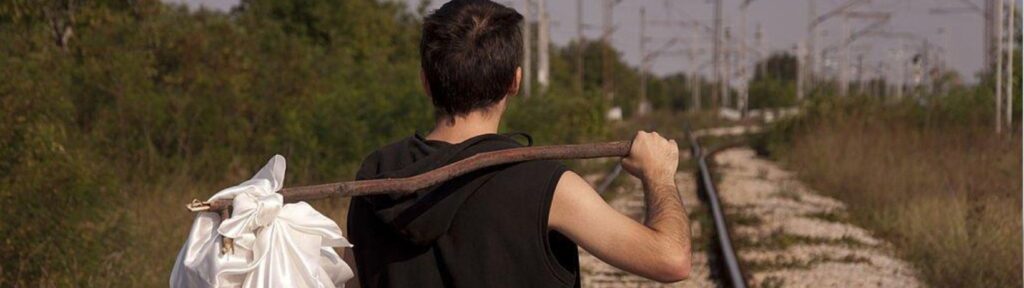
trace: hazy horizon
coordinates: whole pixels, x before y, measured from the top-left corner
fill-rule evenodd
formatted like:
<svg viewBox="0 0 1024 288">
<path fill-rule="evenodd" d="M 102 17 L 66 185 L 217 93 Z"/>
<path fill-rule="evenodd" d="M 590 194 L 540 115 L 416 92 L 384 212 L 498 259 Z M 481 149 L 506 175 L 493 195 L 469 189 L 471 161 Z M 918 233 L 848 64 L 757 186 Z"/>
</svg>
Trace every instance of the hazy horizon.
<svg viewBox="0 0 1024 288">
<path fill-rule="evenodd" d="M 874 1 L 853 10 L 863 12 L 891 12 L 892 20 L 882 29 L 897 33 L 909 33 L 922 38 L 941 48 L 934 51 L 968 82 L 974 82 L 983 65 L 982 37 L 983 23 L 981 14 L 967 12 L 934 16 L 929 10 L 933 8 L 964 7 L 962 2 L 951 0 Z M 624 0 L 615 6 L 613 17 L 617 28 L 612 37 L 612 44 L 623 53 L 624 60 L 634 66 L 639 66 L 641 55 L 639 44 L 640 22 L 639 9 L 646 8 L 648 22 L 647 33 L 652 39 L 648 44 L 648 52 L 662 46 L 671 38 L 692 38 L 692 27 L 671 27 L 650 23 L 671 19 L 687 21 L 696 20 L 705 25 L 711 26 L 713 4 L 709 1 Z M 807 36 L 808 1 L 785 1 L 787 5 L 769 5 L 773 1 L 755 0 L 748 6 L 747 33 L 747 46 L 767 54 L 778 52 L 796 53 L 796 45 Z M 881 66 L 909 59 L 913 53 L 910 49 L 905 50 L 899 59 L 899 46 L 914 48 L 921 46 L 921 41 L 863 37 L 853 44 L 850 54 L 851 67 L 855 67 L 862 53 L 865 77 L 870 77 Z M 547 3 L 552 24 L 551 34 L 553 44 L 563 46 L 576 38 L 576 1 L 551 1 Z M 660 75 L 689 71 L 694 66 L 708 62 L 710 43 L 706 34 L 696 47 L 704 47 L 705 53 L 693 64 L 682 54 L 660 57 L 651 63 L 651 72 Z M 584 33 L 590 39 L 600 38 L 602 0 L 589 0 L 584 2 L 584 23 L 589 26 Z M 820 25 L 817 46 L 820 49 L 838 44 L 838 35 L 841 31 L 841 21 L 837 16 Z M 723 22 L 732 32 L 733 37 L 740 37 L 740 5 L 743 0 L 723 0 Z M 240 0 L 164 0 L 173 3 L 184 3 L 192 7 L 202 6 L 211 9 L 225 11 L 238 4 Z M 819 15 L 838 7 L 846 0 L 818 0 L 817 11 Z M 850 19 L 850 31 L 856 31 L 869 25 L 872 20 Z M 763 39 L 761 47 L 757 48 L 754 36 L 758 26 L 762 27 Z M 525 0 L 500 1 L 522 11 Z M 687 49 L 686 41 L 679 41 L 668 51 L 679 51 Z M 434 0 L 430 7 L 435 10 L 445 1 Z M 411 10 L 419 0 L 400 0 L 408 3 Z M 889 68 L 890 79 L 901 71 Z M 702 73 L 707 75 L 710 69 L 704 69 Z M 756 56 L 751 54 L 748 59 L 753 60 Z"/>
</svg>

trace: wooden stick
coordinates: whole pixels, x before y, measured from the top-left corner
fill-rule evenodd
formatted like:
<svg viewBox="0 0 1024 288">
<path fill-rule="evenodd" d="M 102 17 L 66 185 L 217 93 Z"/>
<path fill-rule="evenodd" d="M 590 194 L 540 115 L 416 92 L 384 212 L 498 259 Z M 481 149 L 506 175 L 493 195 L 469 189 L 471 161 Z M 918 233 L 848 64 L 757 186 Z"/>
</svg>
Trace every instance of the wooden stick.
<svg viewBox="0 0 1024 288">
<path fill-rule="evenodd" d="M 490 152 L 480 153 L 470 157 L 412 177 L 341 182 L 317 185 L 295 187 L 283 189 L 278 193 L 282 194 L 286 203 L 324 199 L 332 197 L 348 197 L 368 195 L 399 193 L 411 193 L 477 170 L 498 165 L 535 160 L 551 160 L 580 159 L 628 156 L 631 148 L 631 141 L 619 141 L 607 143 L 543 146 L 508 149 Z M 227 199 L 206 202 L 194 201 L 185 207 L 192 212 L 206 211 L 219 212 L 230 206 L 232 200 Z"/>
</svg>

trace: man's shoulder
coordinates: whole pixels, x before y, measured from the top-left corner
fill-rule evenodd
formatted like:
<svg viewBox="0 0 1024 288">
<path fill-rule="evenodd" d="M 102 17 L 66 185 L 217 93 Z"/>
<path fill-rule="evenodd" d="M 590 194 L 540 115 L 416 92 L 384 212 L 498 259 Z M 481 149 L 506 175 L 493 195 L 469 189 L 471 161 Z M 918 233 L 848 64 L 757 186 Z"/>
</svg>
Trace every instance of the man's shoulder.
<svg viewBox="0 0 1024 288">
<path fill-rule="evenodd" d="M 545 174 L 558 173 L 559 175 L 563 172 L 569 170 L 567 166 L 555 160 L 532 160 L 530 161 L 525 161 L 513 164 L 505 169 L 507 171 L 514 171 L 533 175 L 538 174 Z"/>
<path fill-rule="evenodd" d="M 496 175 L 497 185 L 513 188 L 520 191 L 516 193 L 536 192 L 542 195 L 553 193 L 556 187 L 560 178 L 566 171 L 570 171 L 565 165 L 557 161 L 549 160 L 534 160 L 521 162 L 509 165 L 500 169 Z"/>
</svg>

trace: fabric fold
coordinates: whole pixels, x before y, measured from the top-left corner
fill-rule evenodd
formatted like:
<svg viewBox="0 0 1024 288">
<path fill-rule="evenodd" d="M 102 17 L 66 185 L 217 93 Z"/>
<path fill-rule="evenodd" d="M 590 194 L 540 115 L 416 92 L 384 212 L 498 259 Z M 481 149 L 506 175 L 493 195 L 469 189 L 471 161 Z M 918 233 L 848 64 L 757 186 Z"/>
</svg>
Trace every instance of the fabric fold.
<svg viewBox="0 0 1024 288">
<path fill-rule="evenodd" d="M 344 283 L 353 277 L 353 272 L 332 247 L 352 247 L 334 221 L 318 212 L 305 202 L 285 204 L 282 195 L 275 193 L 282 188 L 286 166 L 284 157 L 276 154 L 252 179 L 216 193 L 210 200 L 232 199 L 233 210 L 230 218 L 223 221 L 214 213 L 204 212 L 197 215 L 187 240 L 178 255 L 170 280 L 170 287 L 344 287 Z M 234 240 L 235 251 L 221 255 L 222 236 Z"/>
</svg>

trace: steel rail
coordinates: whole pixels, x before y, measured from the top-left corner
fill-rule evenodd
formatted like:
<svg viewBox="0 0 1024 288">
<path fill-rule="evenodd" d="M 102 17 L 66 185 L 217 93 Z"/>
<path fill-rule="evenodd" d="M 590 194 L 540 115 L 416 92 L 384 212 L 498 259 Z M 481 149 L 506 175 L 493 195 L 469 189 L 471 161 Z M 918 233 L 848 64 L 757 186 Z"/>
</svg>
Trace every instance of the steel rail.
<svg viewBox="0 0 1024 288">
<path fill-rule="evenodd" d="M 612 169 L 606 176 L 599 184 L 595 189 L 597 193 L 603 195 L 611 185 L 614 181 L 622 172 L 622 167 L 621 163 L 615 165 Z"/>
<path fill-rule="evenodd" d="M 693 158 L 696 162 L 699 174 L 698 181 L 705 191 L 712 215 L 716 233 L 724 264 L 731 287 L 743 288 L 747 287 L 743 272 L 738 261 L 727 226 L 723 209 L 706 161 L 708 155 L 704 153 L 696 138 L 687 130 L 687 136 L 691 145 L 691 151 Z"/>
</svg>

